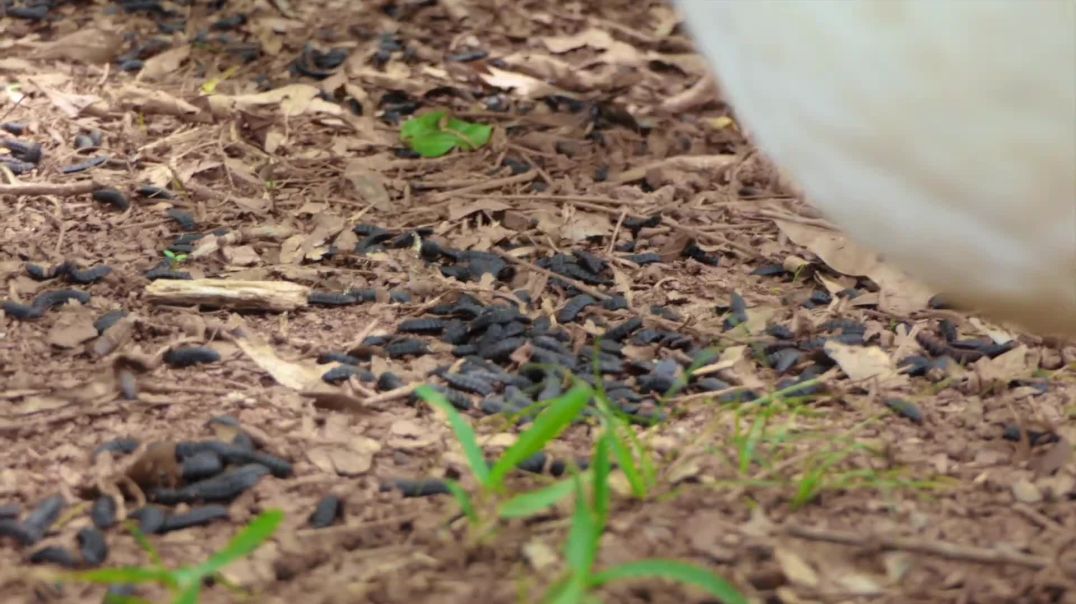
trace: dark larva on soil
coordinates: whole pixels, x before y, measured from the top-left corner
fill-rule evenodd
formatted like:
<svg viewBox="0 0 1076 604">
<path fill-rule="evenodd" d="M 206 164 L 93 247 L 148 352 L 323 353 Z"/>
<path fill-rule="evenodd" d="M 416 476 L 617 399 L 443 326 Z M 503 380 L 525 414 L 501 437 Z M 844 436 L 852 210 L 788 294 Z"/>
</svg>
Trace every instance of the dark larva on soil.
<svg viewBox="0 0 1076 604">
<path fill-rule="evenodd" d="M 444 481 L 436 479 L 397 479 L 390 482 L 385 490 L 394 488 L 402 493 L 403 497 L 422 497 L 449 493 L 448 487 Z"/>
<path fill-rule="evenodd" d="M 37 166 L 32 163 L 5 156 L 0 156 L 0 165 L 6 168 L 16 175 L 20 175 L 27 174 L 35 170 Z"/>
<path fill-rule="evenodd" d="M 191 280 L 192 276 L 187 272 L 174 270 L 170 262 L 164 260 L 153 267 L 143 274 L 150 280 L 164 279 L 179 280 Z"/>
<path fill-rule="evenodd" d="M 106 187 L 94 191 L 91 195 L 94 200 L 103 203 L 110 205 L 122 211 L 126 211 L 130 206 L 130 202 L 124 194 L 115 188 Z"/>
<path fill-rule="evenodd" d="M 192 483 L 178 489 L 158 489 L 152 493 L 155 501 L 167 505 L 179 503 L 192 503 L 200 501 L 229 501 L 256 485 L 265 475 L 269 474 L 269 469 L 261 464 L 251 463 L 211 478 Z"/>
<path fill-rule="evenodd" d="M 525 322 L 529 322 L 529 319 L 521 314 L 517 308 L 508 306 L 497 306 L 488 308 L 481 312 L 468 326 L 471 332 L 475 332 L 480 331 L 494 325 L 504 324 L 517 321 Z"/>
<path fill-rule="evenodd" d="M 693 241 L 687 244 L 682 252 L 683 256 L 709 266 L 719 266 L 720 262 L 720 256 L 707 252 L 701 248 Z"/>
<path fill-rule="evenodd" d="M 203 451 L 210 451 L 220 456 L 223 461 L 228 464 L 255 464 L 260 465 L 267 469 L 276 477 L 285 478 L 291 475 L 293 471 L 293 465 L 286 460 L 266 452 L 252 449 L 246 446 L 215 440 L 205 441 L 185 441 L 176 444 L 175 448 L 177 459 L 184 460 Z"/>
<path fill-rule="evenodd" d="M 556 314 L 557 321 L 561 323 L 566 323 L 575 321 L 586 307 L 597 303 L 597 300 L 592 296 L 588 294 L 580 294 L 569 299 L 561 309 Z"/>
<path fill-rule="evenodd" d="M 26 320 L 40 318 L 45 313 L 40 309 L 36 308 L 16 302 L 10 301 L 5 301 L 1 307 L 6 315 L 19 320 Z"/>
<path fill-rule="evenodd" d="M 402 379 L 394 373 L 388 372 L 384 372 L 379 377 L 376 384 L 376 388 L 380 391 L 385 391 L 394 390 L 405 385 Z"/>
<path fill-rule="evenodd" d="M 411 356 L 421 356 L 427 354 L 429 351 L 425 342 L 415 339 L 403 338 L 391 342 L 383 348 L 388 357 L 393 359 Z"/>
<path fill-rule="evenodd" d="M 33 164 L 39 164 L 42 157 L 42 149 L 40 144 L 35 142 L 8 138 L 0 139 L 0 146 L 7 148 L 13 157 L 21 161 Z"/>
<path fill-rule="evenodd" d="M 320 500 L 311 514 L 308 519 L 309 526 L 316 529 L 325 528 L 335 523 L 338 518 L 342 515 L 343 507 L 341 499 L 334 495 L 327 495 Z"/>
<path fill-rule="evenodd" d="M 360 359 L 354 356 L 338 352 L 328 352 L 318 356 L 316 360 L 318 364 L 325 364 L 335 362 L 347 365 L 357 365 L 361 363 Z"/>
<path fill-rule="evenodd" d="M 22 523 L 14 519 L 0 520 L 0 537 L 8 537 L 16 541 L 21 545 L 30 545 L 41 539 L 40 536 L 36 534 L 33 530 L 27 527 Z"/>
<path fill-rule="evenodd" d="M 492 384 L 474 375 L 464 375 L 457 373 L 446 372 L 440 376 L 451 386 L 456 389 L 481 395 L 486 396 L 490 395 L 494 389 Z"/>
<path fill-rule="evenodd" d="M 178 223 L 181 229 L 187 231 L 193 231 L 197 229 L 198 225 L 197 221 L 191 213 L 177 208 L 171 208 L 165 213 L 171 218 L 177 223 Z"/>
<path fill-rule="evenodd" d="M 606 310 L 613 311 L 631 308 L 630 307 L 627 298 L 621 294 L 616 294 L 601 302 L 602 307 Z"/>
<path fill-rule="evenodd" d="M 756 276 L 770 277 L 775 276 L 782 276 L 788 273 L 782 265 L 776 264 L 766 264 L 755 269 L 749 274 Z"/>
<path fill-rule="evenodd" d="M 129 517 L 135 519 L 139 524 L 139 530 L 148 535 L 160 533 L 167 517 L 166 511 L 162 507 L 154 505 L 147 505 L 129 514 Z"/>
<path fill-rule="evenodd" d="M 91 520 L 96 527 L 100 529 L 105 530 L 113 526 L 116 522 L 117 505 L 112 496 L 106 495 L 102 495 L 94 500 L 89 513 Z"/>
<path fill-rule="evenodd" d="M 189 457 L 183 459 L 181 465 L 181 477 L 186 481 L 191 482 L 211 477 L 220 473 L 224 469 L 224 464 L 220 456 L 214 452 L 206 450 L 207 451 L 201 451 Z"/>
<path fill-rule="evenodd" d="M 348 294 L 336 292 L 314 291 L 308 295 L 308 303 L 313 305 L 330 306 L 342 306 L 359 304 L 359 300 L 356 296 Z"/>
<path fill-rule="evenodd" d="M 713 392 L 727 389 L 732 387 L 730 384 L 719 379 L 710 377 L 705 377 L 698 380 L 694 384 L 695 387 L 704 392 Z"/>
<path fill-rule="evenodd" d="M 58 518 L 63 509 L 66 507 L 66 501 L 62 495 L 53 495 L 40 502 L 27 516 L 23 522 L 23 526 L 36 536 L 35 542 L 45 535 Z"/>
<path fill-rule="evenodd" d="M 778 374 L 784 374 L 797 364 L 802 357 L 803 353 L 793 348 L 786 348 L 777 351 L 770 355 L 768 360 Z"/>
<path fill-rule="evenodd" d="M 8 520 L 17 519 L 21 514 L 21 506 L 15 502 L 11 504 L 6 504 L 0 505 L 0 520 Z"/>
<path fill-rule="evenodd" d="M 407 304 L 412 302 L 413 298 L 410 292 L 399 290 L 393 290 L 389 292 L 390 301 L 399 304 Z"/>
<path fill-rule="evenodd" d="M 453 347 L 452 354 L 457 357 L 465 357 L 478 354 L 478 349 L 476 345 L 472 344 L 462 344 Z"/>
<path fill-rule="evenodd" d="M 325 382 L 331 384 L 337 384 L 348 380 L 351 376 L 356 374 L 359 370 L 358 368 L 352 365 L 343 364 L 332 368 L 325 372 L 320 378 Z"/>
<path fill-rule="evenodd" d="M 639 317 L 633 317 L 609 329 L 602 337 L 605 339 L 616 341 L 621 341 L 642 327 L 644 321 Z"/>
<path fill-rule="evenodd" d="M 109 159 L 109 155 L 97 155 L 76 164 L 72 164 L 69 166 L 64 166 L 60 168 L 60 173 L 67 174 L 73 174 L 90 170 L 104 165 Z"/>
<path fill-rule="evenodd" d="M 93 458 L 99 454 L 105 452 L 109 452 L 115 455 L 127 455 L 135 451 L 141 442 L 137 439 L 126 437 L 122 437 L 107 441 L 96 447 L 93 452 Z"/>
<path fill-rule="evenodd" d="M 39 264 L 27 262 L 24 267 L 28 275 L 35 280 L 40 281 L 46 280 L 54 278 L 59 274 L 66 271 L 67 267 L 66 262 L 47 268 Z"/>
<path fill-rule="evenodd" d="M 479 355 L 486 359 L 501 361 L 507 361 L 511 354 L 526 343 L 526 339 L 522 337 L 515 337 L 503 339 L 483 349 L 479 350 Z"/>
<path fill-rule="evenodd" d="M 28 558 L 28 562 L 32 564 L 52 564 L 67 568 L 74 568 L 78 566 L 78 562 L 76 556 L 69 550 L 65 548 L 57 546 L 49 546 L 40 549 L 32 553 Z"/>
<path fill-rule="evenodd" d="M 80 304 L 85 305 L 89 303 L 91 299 L 91 294 L 72 289 L 61 289 L 42 293 L 37 296 L 32 303 L 32 307 L 45 311 L 64 304 L 72 300 L 78 301 Z"/>
<path fill-rule="evenodd" d="M 106 265 L 99 265 L 94 267 L 85 269 L 78 269 L 73 266 L 68 267 L 67 274 L 70 281 L 77 284 L 90 284 L 101 280 L 112 272 L 112 268 Z"/>
<path fill-rule="evenodd" d="M 884 400 L 884 404 L 895 413 L 908 419 L 914 423 L 918 424 L 922 424 L 924 420 L 923 414 L 920 408 L 912 402 L 903 399 L 895 398 L 888 398 Z"/>
<path fill-rule="evenodd" d="M 165 363 L 174 368 L 183 368 L 199 364 L 217 363 L 221 360 L 220 354 L 215 350 L 211 348 L 200 346 L 187 346 L 169 350 L 164 356 Z"/>
<path fill-rule="evenodd" d="M 212 504 L 190 508 L 189 512 L 168 516 L 159 532 L 164 533 L 203 525 L 220 520 L 226 520 L 230 518 L 228 508 L 223 505 Z"/>
<path fill-rule="evenodd" d="M 402 333 L 409 333 L 431 335 L 441 334 L 444 330 L 448 322 L 440 319 L 420 319 L 409 319 L 401 322 L 397 328 L 397 332 Z"/>
<path fill-rule="evenodd" d="M 640 266 L 664 262 L 663 261 L 660 255 L 654 252 L 645 252 L 647 253 L 629 254 L 623 258 Z"/>
<path fill-rule="evenodd" d="M 136 189 L 136 193 L 140 196 L 155 199 L 161 199 L 170 200 L 174 199 L 174 194 L 170 191 L 168 189 L 148 184 L 143 184 Z"/>
<path fill-rule="evenodd" d="M 1043 444 L 1050 444 L 1059 442 L 1060 438 L 1056 433 L 1033 430 L 1026 430 L 1022 431 L 1018 425 L 1012 424 L 1008 424 L 1004 426 L 1002 437 L 1008 441 L 1019 442 L 1025 434 L 1031 447 Z"/>
<path fill-rule="evenodd" d="M 440 339 L 445 342 L 451 344 L 462 344 L 469 338 L 469 330 L 467 326 L 463 321 L 456 320 L 452 320 L 445 323 L 442 334 Z"/>
<path fill-rule="evenodd" d="M 26 132 L 26 124 L 15 122 L 5 122 L 0 124 L 0 130 L 2 130 L 16 136 L 20 136 Z"/>
<path fill-rule="evenodd" d="M 92 527 L 84 527 L 78 531 L 77 536 L 79 551 L 83 561 L 89 566 L 94 567 L 99 566 L 105 562 L 108 556 L 109 550 L 104 533 L 99 529 Z"/>
</svg>

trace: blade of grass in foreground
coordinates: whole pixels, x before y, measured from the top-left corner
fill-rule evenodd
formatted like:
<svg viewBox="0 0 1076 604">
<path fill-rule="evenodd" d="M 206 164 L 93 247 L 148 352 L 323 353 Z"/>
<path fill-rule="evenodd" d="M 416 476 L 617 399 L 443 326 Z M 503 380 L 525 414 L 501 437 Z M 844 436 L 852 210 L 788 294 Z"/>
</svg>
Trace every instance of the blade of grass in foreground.
<svg viewBox="0 0 1076 604">
<path fill-rule="evenodd" d="M 571 390 L 560 397 L 549 402 L 548 407 L 534 419 L 531 427 L 520 435 L 518 439 L 497 461 L 490 472 L 489 480 L 491 484 L 499 487 L 508 473 L 516 468 L 518 464 L 544 448 L 545 444 L 559 436 L 581 412 L 592 396 L 593 391 L 585 382 L 577 381 Z"/>
<path fill-rule="evenodd" d="M 477 480 L 483 488 L 488 488 L 493 484 L 490 479 L 490 469 L 478 444 L 474 430 L 464 417 L 457 411 L 445 397 L 428 385 L 424 385 L 417 388 L 415 393 L 427 403 L 444 413 L 447 417 L 451 427 L 464 452 L 466 458 Z"/>
<path fill-rule="evenodd" d="M 644 578 L 661 578 L 699 587 L 725 604 L 748 604 L 747 598 L 728 582 L 707 570 L 695 565 L 673 560 L 651 559 L 622 564 L 597 573 L 592 577 L 591 586 L 596 587 L 615 581 Z"/>
<path fill-rule="evenodd" d="M 502 503 L 499 507 L 499 515 L 503 518 L 523 518 L 532 516 L 554 505 L 565 497 L 572 493 L 575 487 L 574 479 L 565 479 L 539 489 L 518 495 Z"/>
</svg>

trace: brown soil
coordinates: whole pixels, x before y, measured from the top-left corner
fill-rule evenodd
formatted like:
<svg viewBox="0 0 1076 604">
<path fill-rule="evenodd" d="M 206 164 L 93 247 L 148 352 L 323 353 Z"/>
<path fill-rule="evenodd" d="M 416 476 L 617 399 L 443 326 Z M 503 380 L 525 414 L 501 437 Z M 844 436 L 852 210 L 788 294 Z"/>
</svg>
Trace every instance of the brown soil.
<svg viewBox="0 0 1076 604">
<path fill-rule="evenodd" d="M 27 303 L 42 292 L 71 287 L 92 294 L 25 321 L 0 314 L 0 506 L 17 502 L 24 513 L 50 495 L 62 494 L 68 505 L 43 540 L 28 548 L 0 535 L 0 601 L 100 602 L 104 587 L 50 582 L 27 558 L 45 545 L 73 548 L 97 489 L 123 488 L 127 512 L 139 505 L 120 477 L 134 460 L 172 477 L 175 456 L 147 457 L 145 444 L 233 436 L 206 423 L 216 416 L 234 417 L 259 448 L 293 462 L 292 476 L 264 478 L 228 505 L 230 519 L 150 538 L 170 565 L 202 561 L 262 509 L 281 508 L 288 515 L 275 538 L 225 574 L 256 602 L 534 602 L 562 570 L 568 511 L 505 524 L 476 544 L 449 495 L 405 498 L 385 481 L 468 476 L 462 455 L 444 421 L 405 394 L 394 398 L 356 377 L 328 389 L 348 396 L 307 396 L 312 384 L 273 378 L 270 368 L 311 372 L 318 354 L 353 350 L 367 336 L 394 335 L 398 324 L 468 293 L 483 304 L 518 302 L 512 291 L 531 294 L 530 318 L 555 315 L 573 293 L 536 265 L 556 253 L 589 252 L 605 260 L 605 283 L 580 289 L 627 297 L 627 310 L 590 306 L 564 329 L 578 349 L 607 326 L 642 315 L 648 328 L 676 331 L 692 338 L 688 350 L 629 341 L 622 352 L 629 361 L 690 360 L 691 349 L 713 344 L 722 354 L 711 376 L 762 395 L 814 376 L 823 384 L 810 397 L 735 406 L 691 387 L 664 403 L 665 421 L 644 430 L 660 472 L 656 491 L 640 502 L 619 486 L 599 565 L 656 557 L 696 562 L 724 576 L 754 600 L 774 602 L 1076 602 L 1076 476 L 1070 446 L 1076 395 L 1076 347 L 995 326 L 968 313 L 936 308 L 911 281 L 882 282 L 841 274 L 841 237 L 805 206 L 750 147 L 667 5 L 657 2 L 335 1 L 240 0 L 226 3 L 163 3 L 175 16 L 122 12 L 114 2 L 63 2 L 43 21 L 0 16 L 0 121 L 26 124 L 18 140 L 40 143 L 44 155 L 35 170 L 3 181 L 43 185 L 37 191 L 0 190 L 0 274 L 5 300 Z M 200 232 L 229 229 L 207 253 L 175 267 L 196 277 L 288 281 L 331 293 L 371 288 L 377 299 L 350 306 L 309 305 L 292 311 L 235 311 L 148 301 L 146 274 L 183 231 L 167 212 L 190 211 Z M 502 279 L 448 277 L 410 246 L 354 253 L 360 222 L 399 232 L 429 228 L 426 238 L 459 250 L 511 252 Z M 495 126 L 489 146 L 432 160 L 403 154 L 398 123 L 416 109 L 448 108 L 459 118 Z M 429 371 L 459 361 L 436 337 L 414 336 L 430 343 L 428 355 L 393 360 L 377 347 L 360 368 L 398 374 L 406 384 L 443 383 Z M 706 602 L 699 592 L 655 580 L 602 589 L 605 602 Z M 30 278 L 24 263 L 55 264 L 113 267 L 101 281 L 85 285 Z M 306 46 L 348 54 L 320 80 L 291 68 Z M 148 562 L 130 535 L 117 525 L 108 531 L 109 566 Z M 494 454 L 514 430 L 501 417 L 483 415 L 474 396 L 470 417 Z M 550 447 L 556 459 L 588 457 L 594 431 L 580 424 Z M 210 346 L 220 361 L 176 369 L 160 357 L 179 344 Z M 329 529 L 306 526 L 317 501 L 329 493 L 343 498 L 345 515 Z M 104 349 L 92 322 L 114 308 L 132 313 Z M 131 205 L 124 211 L 90 198 L 90 179 L 125 193 Z M 102 442 L 134 437 L 144 446 L 130 455 L 91 454 Z M 148 199 L 135 191 L 146 182 L 172 189 L 175 200 Z M 205 603 L 244 600 L 218 585 L 203 591 Z M 547 483 L 548 476 L 522 473 L 511 482 L 520 491 Z M 85 172 L 66 174 L 61 169 L 98 155 L 109 159 Z M 100 148 L 75 149 L 77 134 L 102 132 Z M 741 464 L 740 445 L 755 425 L 755 455 Z M 209 25 L 239 14 L 247 19 L 231 29 Z M 157 25 L 185 20 L 187 29 L 163 34 Z M 639 265 L 629 254 L 649 252 L 660 261 Z M 270 361 L 248 352 L 260 344 L 276 353 Z M 144 59 L 141 71 L 122 71 L 121 61 Z M 933 365 L 908 373 L 907 357 Z M 165 602 L 165 592 L 143 589 L 141 596 Z M 628 228 L 653 215 L 654 226 Z M 522 356 L 500 365 L 513 372 Z"/>
</svg>

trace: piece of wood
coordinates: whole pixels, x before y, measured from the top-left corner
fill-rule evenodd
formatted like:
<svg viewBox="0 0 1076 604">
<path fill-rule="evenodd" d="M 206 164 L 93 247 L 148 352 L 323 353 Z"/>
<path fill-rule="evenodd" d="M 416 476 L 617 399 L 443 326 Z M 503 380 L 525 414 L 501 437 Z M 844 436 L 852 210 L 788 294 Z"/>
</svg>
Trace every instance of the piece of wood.
<svg viewBox="0 0 1076 604">
<path fill-rule="evenodd" d="M 219 308 L 276 311 L 288 311 L 306 306 L 310 288 L 300 284 L 284 281 L 250 281 L 219 279 L 176 280 L 160 279 L 149 284 L 146 288 L 145 292 L 149 301 L 156 304 L 201 305 Z"/>
</svg>

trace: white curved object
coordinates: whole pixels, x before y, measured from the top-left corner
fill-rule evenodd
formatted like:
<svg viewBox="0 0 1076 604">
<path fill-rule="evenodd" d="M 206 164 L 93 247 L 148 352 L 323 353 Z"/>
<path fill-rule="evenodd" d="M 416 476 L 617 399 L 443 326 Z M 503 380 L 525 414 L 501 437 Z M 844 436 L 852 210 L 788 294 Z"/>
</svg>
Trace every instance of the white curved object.
<svg viewBox="0 0 1076 604">
<path fill-rule="evenodd" d="M 803 188 L 810 201 L 861 242 L 962 303 L 1040 331 L 1076 335 L 1076 2 L 1067 0 L 677 0 L 702 53 L 711 61 L 723 91 L 762 149 Z"/>
</svg>

